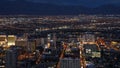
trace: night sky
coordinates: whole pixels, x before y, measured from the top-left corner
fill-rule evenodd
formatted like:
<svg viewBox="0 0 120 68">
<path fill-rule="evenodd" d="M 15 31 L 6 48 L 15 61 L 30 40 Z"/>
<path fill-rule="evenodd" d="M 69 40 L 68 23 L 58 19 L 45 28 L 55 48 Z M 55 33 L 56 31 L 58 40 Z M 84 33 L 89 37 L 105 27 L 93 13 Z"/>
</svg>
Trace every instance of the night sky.
<svg viewBox="0 0 120 68">
<path fill-rule="evenodd" d="M 47 14 L 45 15 L 51 14 L 49 15 L 56 14 L 56 15 L 59 14 L 57 15 L 64 14 L 62 15 L 67 14 L 120 14 L 120 0 L 0 0 L 0 14 L 44 14 L 42 15 Z"/>
<path fill-rule="evenodd" d="M 89 7 L 88 6 L 94 7 L 103 5 L 108 4 L 115 4 L 119 5 L 120 4 L 120 0 L 35 0 L 33 1 L 35 2 L 49 3 L 61 5 L 81 5 Z M 32 1 L 34 0 L 29 0 L 27 1 Z"/>
<path fill-rule="evenodd" d="M 61 5 L 80 5 L 90 7 L 95 7 L 107 4 L 114 4 L 119 5 L 120 4 L 120 0 L 25 0 L 28 1 L 40 3 L 47 3 Z M 16 1 L 14 0 L 9 0 L 12 1 Z"/>
</svg>

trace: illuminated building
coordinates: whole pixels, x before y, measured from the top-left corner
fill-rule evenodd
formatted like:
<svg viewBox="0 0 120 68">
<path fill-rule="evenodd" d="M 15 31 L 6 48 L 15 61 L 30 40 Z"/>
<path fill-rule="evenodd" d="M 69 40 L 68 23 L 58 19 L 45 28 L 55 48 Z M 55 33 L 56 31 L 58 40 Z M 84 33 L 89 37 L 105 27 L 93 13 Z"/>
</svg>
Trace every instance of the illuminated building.
<svg viewBox="0 0 120 68">
<path fill-rule="evenodd" d="M 15 45 L 16 36 L 12 35 L 8 35 L 7 42 L 8 40 L 8 46 Z"/>
<path fill-rule="evenodd" d="M 100 52 L 97 46 L 98 45 L 92 44 L 84 44 L 83 48 L 84 47 L 85 56 L 88 57 L 101 57 Z"/>
<path fill-rule="evenodd" d="M 0 35 L 0 46 L 2 46 L 6 45 L 7 41 L 6 35 Z"/>
<path fill-rule="evenodd" d="M 27 40 L 23 39 L 18 39 L 15 41 L 15 45 L 19 46 L 23 46 L 24 47 L 28 45 L 28 44 Z"/>
<path fill-rule="evenodd" d="M 92 43 L 96 42 L 95 41 L 95 37 L 94 34 L 91 34 L 87 33 L 85 34 L 80 36 L 81 40 L 82 40 L 83 44 Z"/>
<path fill-rule="evenodd" d="M 5 35 L 0 35 L 0 46 L 7 47 L 12 46 L 10 45 L 15 45 L 16 36 L 12 35 L 7 35 L 9 36 Z"/>
</svg>

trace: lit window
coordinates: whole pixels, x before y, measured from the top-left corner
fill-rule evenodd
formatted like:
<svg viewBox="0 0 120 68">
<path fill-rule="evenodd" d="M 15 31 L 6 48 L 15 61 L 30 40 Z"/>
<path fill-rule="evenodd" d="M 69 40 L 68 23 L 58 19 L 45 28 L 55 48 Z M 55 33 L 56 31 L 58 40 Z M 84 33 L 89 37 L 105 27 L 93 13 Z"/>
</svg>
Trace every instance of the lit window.
<svg viewBox="0 0 120 68">
<path fill-rule="evenodd" d="M 91 49 L 86 49 L 86 53 L 91 53 Z"/>
</svg>

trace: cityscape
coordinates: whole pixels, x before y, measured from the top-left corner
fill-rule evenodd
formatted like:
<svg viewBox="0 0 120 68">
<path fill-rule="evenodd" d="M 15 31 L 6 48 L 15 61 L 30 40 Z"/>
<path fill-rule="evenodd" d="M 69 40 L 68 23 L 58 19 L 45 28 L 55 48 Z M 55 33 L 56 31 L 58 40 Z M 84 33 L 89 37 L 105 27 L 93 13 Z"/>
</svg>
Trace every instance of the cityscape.
<svg viewBox="0 0 120 68">
<path fill-rule="evenodd" d="M 120 0 L 0 0 L 0 68 L 120 68 Z"/>
<path fill-rule="evenodd" d="M 119 36 L 120 30 L 120 15 L 85 15 L 81 14 L 83 15 L 56 15 L 51 16 L 29 15 L 1 15 L 0 18 L 0 68 L 120 68 L 120 34 Z"/>
</svg>

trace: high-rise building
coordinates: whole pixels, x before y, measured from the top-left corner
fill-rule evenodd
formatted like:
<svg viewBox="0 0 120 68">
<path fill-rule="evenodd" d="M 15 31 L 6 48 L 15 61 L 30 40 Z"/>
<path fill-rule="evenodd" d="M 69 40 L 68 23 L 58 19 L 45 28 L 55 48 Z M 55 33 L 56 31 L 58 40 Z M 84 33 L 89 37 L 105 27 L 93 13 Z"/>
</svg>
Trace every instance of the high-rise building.
<svg viewBox="0 0 120 68">
<path fill-rule="evenodd" d="M 100 57 L 100 52 L 98 46 L 95 44 L 84 44 L 83 48 L 84 47 L 85 56 L 88 57 Z"/>
<path fill-rule="evenodd" d="M 53 44 L 56 48 L 56 34 L 53 34 Z"/>
<path fill-rule="evenodd" d="M 7 40 L 6 35 L 0 35 L 0 46 L 4 46 L 7 42 Z"/>
<path fill-rule="evenodd" d="M 61 59 L 60 62 L 60 68 L 80 68 L 80 59 L 75 59 L 67 58 L 63 58 L 65 59 Z"/>
<path fill-rule="evenodd" d="M 8 42 L 8 46 L 15 45 L 16 36 L 12 35 L 8 35 L 7 40 Z"/>
<path fill-rule="evenodd" d="M 91 42 L 95 42 L 95 35 L 87 33 L 85 34 L 80 36 L 80 38 L 82 41 L 82 42 L 86 43 Z"/>
<path fill-rule="evenodd" d="M 13 50 L 8 50 L 6 53 L 6 68 L 16 68 L 17 66 L 17 52 Z"/>
</svg>

